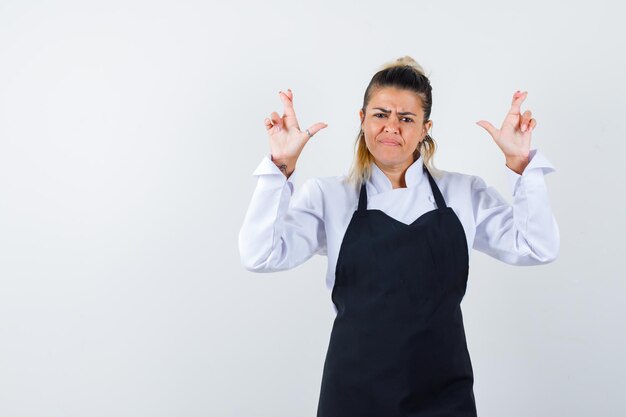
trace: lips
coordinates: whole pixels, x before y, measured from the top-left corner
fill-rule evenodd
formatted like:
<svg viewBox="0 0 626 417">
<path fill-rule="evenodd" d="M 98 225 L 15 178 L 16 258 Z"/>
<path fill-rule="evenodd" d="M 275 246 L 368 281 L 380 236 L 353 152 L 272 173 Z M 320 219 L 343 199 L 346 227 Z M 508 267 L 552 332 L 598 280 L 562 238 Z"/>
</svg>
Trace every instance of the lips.
<svg viewBox="0 0 626 417">
<path fill-rule="evenodd" d="M 391 146 L 400 146 L 401 144 L 398 140 L 390 138 L 380 138 L 382 139 L 378 139 L 378 142 L 384 145 Z"/>
</svg>

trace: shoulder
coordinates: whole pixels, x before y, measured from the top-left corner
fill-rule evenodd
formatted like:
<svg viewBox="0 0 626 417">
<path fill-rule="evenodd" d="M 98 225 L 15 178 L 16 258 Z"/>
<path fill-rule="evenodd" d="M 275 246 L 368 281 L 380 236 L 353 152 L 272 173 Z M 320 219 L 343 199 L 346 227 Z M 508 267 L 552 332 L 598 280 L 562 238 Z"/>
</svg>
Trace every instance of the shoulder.
<svg viewBox="0 0 626 417">
<path fill-rule="evenodd" d="M 331 213 L 342 212 L 349 209 L 355 205 L 358 197 L 356 187 L 348 181 L 345 176 L 328 176 L 326 177 L 314 177 L 307 180 L 300 188 L 300 192 L 307 201 L 309 205 L 318 207 L 325 213 Z"/>
<path fill-rule="evenodd" d="M 454 190 L 464 190 L 462 189 L 471 190 L 485 185 L 484 181 L 479 176 L 459 172 L 436 169 L 431 169 L 431 174 L 439 186 L 444 189 L 450 188 Z"/>
<path fill-rule="evenodd" d="M 307 187 L 315 187 L 324 195 L 336 196 L 338 195 L 356 193 L 356 187 L 348 181 L 346 175 L 339 175 L 337 176 L 315 177 L 307 180 Z"/>
<path fill-rule="evenodd" d="M 495 189 L 489 187 L 486 183 L 480 176 L 452 171 L 439 170 L 432 174 L 445 199 L 449 205 L 460 210 L 475 210 L 477 206 L 488 205 L 501 204 L 502 199 Z"/>
</svg>

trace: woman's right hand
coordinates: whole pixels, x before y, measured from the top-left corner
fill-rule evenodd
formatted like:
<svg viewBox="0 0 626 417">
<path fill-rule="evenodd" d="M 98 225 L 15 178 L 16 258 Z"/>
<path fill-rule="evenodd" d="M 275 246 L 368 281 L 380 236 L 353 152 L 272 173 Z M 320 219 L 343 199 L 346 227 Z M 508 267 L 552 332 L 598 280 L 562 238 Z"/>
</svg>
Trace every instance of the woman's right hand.
<svg viewBox="0 0 626 417">
<path fill-rule="evenodd" d="M 301 131 L 297 120 L 293 106 L 293 95 L 290 89 L 287 93 L 280 91 L 279 95 L 284 105 L 284 113 L 281 118 L 275 111 L 264 122 L 269 137 L 272 160 L 288 178 L 294 170 L 296 162 L 301 152 L 308 140 L 320 130 L 328 126 L 324 123 L 316 123 L 309 127 L 308 131 Z"/>
</svg>

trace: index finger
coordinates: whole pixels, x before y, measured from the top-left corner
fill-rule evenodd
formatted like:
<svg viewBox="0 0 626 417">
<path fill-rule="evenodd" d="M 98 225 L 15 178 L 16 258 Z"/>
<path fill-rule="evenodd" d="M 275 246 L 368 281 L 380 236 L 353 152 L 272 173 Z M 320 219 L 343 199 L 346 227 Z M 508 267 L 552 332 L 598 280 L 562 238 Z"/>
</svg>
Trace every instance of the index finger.
<svg viewBox="0 0 626 417">
<path fill-rule="evenodd" d="M 527 91 L 523 92 L 517 91 L 513 96 L 512 104 L 510 110 L 509 109 L 509 114 L 514 115 L 520 115 L 520 109 L 521 105 L 526 98 L 528 93 Z"/>
</svg>

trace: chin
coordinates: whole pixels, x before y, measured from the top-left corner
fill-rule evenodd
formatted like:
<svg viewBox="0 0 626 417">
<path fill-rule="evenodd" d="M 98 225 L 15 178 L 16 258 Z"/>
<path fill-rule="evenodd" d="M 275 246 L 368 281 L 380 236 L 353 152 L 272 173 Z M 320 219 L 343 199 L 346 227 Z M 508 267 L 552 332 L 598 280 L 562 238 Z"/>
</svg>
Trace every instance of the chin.
<svg viewBox="0 0 626 417">
<path fill-rule="evenodd" d="M 382 164 L 387 165 L 393 165 L 404 164 L 410 161 L 411 164 L 414 161 L 412 153 L 408 155 L 401 155 L 397 152 L 377 152 L 372 154 L 375 161 Z"/>
<path fill-rule="evenodd" d="M 414 161 L 413 158 L 408 159 L 393 159 L 379 158 L 375 158 L 375 160 L 379 165 L 388 166 L 396 166 L 400 165 L 409 167 Z"/>
</svg>

